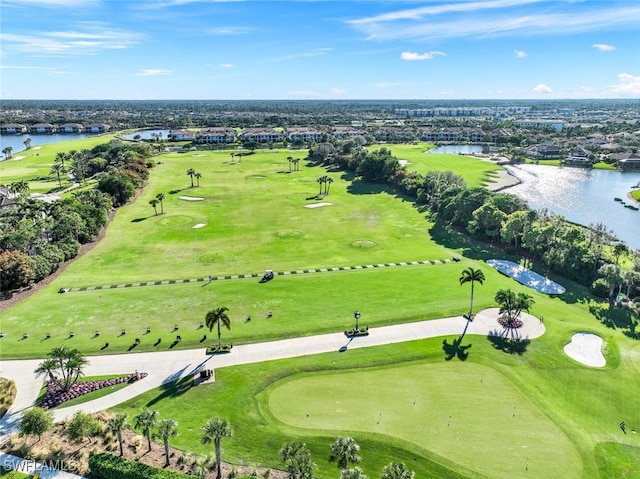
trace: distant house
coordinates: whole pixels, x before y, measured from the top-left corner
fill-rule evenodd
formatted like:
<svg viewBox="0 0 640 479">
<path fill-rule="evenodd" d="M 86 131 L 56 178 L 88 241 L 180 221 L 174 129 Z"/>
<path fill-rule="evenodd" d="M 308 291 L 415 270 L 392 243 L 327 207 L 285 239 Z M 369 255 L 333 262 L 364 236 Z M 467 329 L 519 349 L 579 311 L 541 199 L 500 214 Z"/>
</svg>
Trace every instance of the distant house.
<svg viewBox="0 0 640 479">
<path fill-rule="evenodd" d="M 206 143 L 232 143 L 236 141 L 236 133 L 234 129 L 225 127 L 214 127 L 210 128 L 205 128 L 199 131 L 195 136 L 195 142 L 203 144 Z"/>
<path fill-rule="evenodd" d="M 181 129 L 179 130 L 173 130 L 168 133 L 168 141 L 192 141 L 196 139 L 196 135 L 193 131 Z"/>
<path fill-rule="evenodd" d="M 91 124 L 86 126 L 85 131 L 88 133 L 104 133 L 108 131 L 109 131 L 110 127 L 109 125 L 102 123 L 94 123 L 96 124 Z"/>
<path fill-rule="evenodd" d="M 605 135 L 599 132 L 597 132 L 586 136 L 584 143 L 587 145 L 602 145 L 607 143 L 607 139 Z"/>
<path fill-rule="evenodd" d="M 287 130 L 286 135 L 288 140 L 292 142 L 299 141 L 307 142 L 312 141 L 319 142 L 323 140 L 324 134 L 320 131 L 316 129 L 310 128 L 294 128 Z"/>
<path fill-rule="evenodd" d="M 564 159 L 563 163 L 566 165 L 575 166 L 585 166 L 589 167 L 593 165 L 592 158 L 592 154 L 587 150 L 583 148 L 575 148 L 570 151 L 568 156 Z"/>
<path fill-rule="evenodd" d="M 83 125 L 76 123 L 67 123 L 62 125 L 57 129 L 61 133 L 82 133 L 85 131 L 85 127 Z"/>
<path fill-rule="evenodd" d="M 272 128 L 248 128 L 243 130 L 240 136 L 243 142 L 268 143 L 281 142 L 285 139 L 283 134 L 279 132 Z"/>
<path fill-rule="evenodd" d="M 28 132 L 29 130 L 27 126 L 19 124 L 5 124 L 0 126 L 0 134 L 23 134 Z"/>
<path fill-rule="evenodd" d="M 53 125 L 48 123 L 39 123 L 32 125 L 29 129 L 30 133 L 35 134 L 50 134 L 55 132 L 57 128 Z"/>
<path fill-rule="evenodd" d="M 331 133 L 335 138 L 339 140 L 343 140 L 349 138 L 364 136 L 366 134 L 361 130 L 356 128 L 350 127 L 340 127 L 338 126 L 333 129 Z"/>
<path fill-rule="evenodd" d="M 526 155 L 534 159 L 557 159 L 562 158 L 563 155 L 561 149 L 557 145 L 549 144 L 544 144 L 536 145 L 528 147 L 525 151 L 525 155 Z"/>
<path fill-rule="evenodd" d="M 0 186 L 0 208 L 6 208 L 15 207 L 17 204 L 17 197 L 14 193 L 10 192 L 9 188 L 4 186 Z"/>
<path fill-rule="evenodd" d="M 613 154 L 612 157 L 617 160 L 615 164 L 618 168 L 626 170 L 629 169 L 640 169 L 640 154 L 636 153 L 621 153 L 619 154 Z"/>
<path fill-rule="evenodd" d="M 553 120 L 547 120 L 535 119 L 533 120 L 521 120 L 516 122 L 517 125 L 524 128 L 545 128 L 550 127 L 559 132 L 563 130 L 565 124 L 563 121 Z"/>
</svg>

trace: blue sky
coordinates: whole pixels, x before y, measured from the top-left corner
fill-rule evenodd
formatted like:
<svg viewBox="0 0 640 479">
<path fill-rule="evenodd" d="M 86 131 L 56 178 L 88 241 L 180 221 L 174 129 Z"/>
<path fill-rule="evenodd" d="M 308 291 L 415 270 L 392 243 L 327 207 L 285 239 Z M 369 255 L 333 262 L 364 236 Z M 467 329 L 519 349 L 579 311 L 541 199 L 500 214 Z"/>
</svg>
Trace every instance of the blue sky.
<svg viewBox="0 0 640 479">
<path fill-rule="evenodd" d="M 462 99 L 640 98 L 640 0 L 520 0 L 344 1 L 107 0 L 0 0 L 0 99 Z"/>
</svg>

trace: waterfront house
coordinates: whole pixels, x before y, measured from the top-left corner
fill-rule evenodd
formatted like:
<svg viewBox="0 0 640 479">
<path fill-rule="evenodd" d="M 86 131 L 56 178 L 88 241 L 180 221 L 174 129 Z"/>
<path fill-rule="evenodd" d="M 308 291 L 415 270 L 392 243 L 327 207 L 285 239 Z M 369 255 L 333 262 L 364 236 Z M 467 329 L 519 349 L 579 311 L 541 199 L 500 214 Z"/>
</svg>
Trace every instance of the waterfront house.
<svg viewBox="0 0 640 479">
<path fill-rule="evenodd" d="M 86 126 L 86 132 L 89 133 L 104 133 L 108 131 L 109 131 L 110 127 L 109 125 L 102 123 L 94 123 L 96 124 L 91 124 Z"/>
<path fill-rule="evenodd" d="M 168 134 L 168 141 L 193 141 L 197 138 L 195 132 L 188 130 L 182 129 L 177 130 L 171 130 Z"/>
<path fill-rule="evenodd" d="M 32 125 L 29 129 L 30 133 L 33 134 L 51 134 L 55 132 L 57 130 L 55 126 L 51 124 L 47 123 L 40 123 Z"/>
<path fill-rule="evenodd" d="M 592 157 L 591 152 L 583 148 L 578 147 L 571 150 L 568 155 L 563 161 L 564 165 L 579 166 L 584 166 L 588 167 L 592 166 Z"/>
<path fill-rule="evenodd" d="M 362 136 L 363 137 L 366 135 L 363 131 L 356 128 L 348 127 L 344 127 L 338 126 L 333 128 L 332 132 L 331 132 L 334 137 L 339 140 L 343 140 L 349 138 L 353 138 Z"/>
<path fill-rule="evenodd" d="M 210 128 L 205 128 L 199 131 L 195 136 L 195 142 L 200 144 L 209 143 L 213 143 L 218 144 L 222 143 L 226 144 L 236 142 L 236 133 L 234 129 L 227 127 L 212 127 Z"/>
<path fill-rule="evenodd" d="M 544 144 L 535 145 L 528 147 L 525 151 L 525 155 L 530 157 L 534 159 L 557 159 L 562 157 L 562 152 L 560 148 L 556 145 L 551 144 L 547 143 L 542 143 Z"/>
<path fill-rule="evenodd" d="M 82 133 L 85 131 L 85 127 L 83 125 L 76 123 L 65 123 L 58 128 L 59 133 Z"/>
<path fill-rule="evenodd" d="M 615 164 L 619 168 L 624 170 L 633 169 L 640 169 L 640 154 L 636 153 L 621 153 L 619 154 L 613 154 L 612 157 L 617 160 Z"/>
<path fill-rule="evenodd" d="M 282 142 L 284 139 L 284 135 L 272 128 L 247 128 L 243 130 L 240 136 L 243 142 L 266 143 Z"/>
<path fill-rule="evenodd" d="M 24 125 L 18 124 L 5 124 L 0 126 L 0 134 L 23 134 L 28 132 L 28 127 Z"/>
<path fill-rule="evenodd" d="M 306 142 L 313 141 L 318 142 L 322 141 L 324 134 L 317 129 L 307 128 L 293 128 L 288 130 L 287 130 L 286 134 L 289 141 L 293 142 L 298 141 Z"/>
</svg>

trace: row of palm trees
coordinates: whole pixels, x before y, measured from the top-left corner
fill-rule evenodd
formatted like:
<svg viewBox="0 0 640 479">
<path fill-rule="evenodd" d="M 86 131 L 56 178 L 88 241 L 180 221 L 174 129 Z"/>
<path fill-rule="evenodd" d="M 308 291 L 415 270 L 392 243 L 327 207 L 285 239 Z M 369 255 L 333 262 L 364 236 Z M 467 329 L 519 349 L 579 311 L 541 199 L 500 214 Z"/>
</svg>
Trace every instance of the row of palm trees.
<svg viewBox="0 0 640 479">
<path fill-rule="evenodd" d="M 317 180 L 318 184 L 319 182 L 320 188 L 319 195 L 328 195 L 330 186 L 334 181 L 333 178 L 330 177 L 326 175 L 325 176 L 319 177 Z M 323 184 L 324 186 L 324 192 L 323 189 Z"/>
<path fill-rule="evenodd" d="M 299 166 L 300 158 L 295 158 L 291 156 L 287 157 L 287 158 L 289 165 L 289 171 L 292 171 L 292 165 L 293 167 L 293 171 L 299 171 Z"/>
</svg>

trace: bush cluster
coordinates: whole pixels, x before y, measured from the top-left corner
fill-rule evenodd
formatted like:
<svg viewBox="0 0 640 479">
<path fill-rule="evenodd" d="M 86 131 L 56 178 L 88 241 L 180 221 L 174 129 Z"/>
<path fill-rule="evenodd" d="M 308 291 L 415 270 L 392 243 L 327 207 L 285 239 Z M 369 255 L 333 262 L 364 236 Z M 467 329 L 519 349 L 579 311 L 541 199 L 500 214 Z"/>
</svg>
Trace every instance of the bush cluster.
<svg viewBox="0 0 640 479">
<path fill-rule="evenodd" d="M 150 466 L 106 453 L 99 453 L 90 457 L 89 462 L 89 467 L 91 472 L 91 476 L 97 479 L 187 479 L 193 477 L 183 473 L 167 469 L 161 469 Z"/>
<path fill-rule="evenodd" d="M 72 385 L 70 389 L 64 390 L 60 381 L 56 380 L 49 381 L 47 385 L 47 391 L 41 402 L 40 406 L 45 409 L 52 408 L 57 406 L 67 401 L 104 388 L 132 381 L 146 377 L 147 373 L 135 373 L 128 376 L 125 376 L 103 380 L 77 382 Z"/>
</svg>

